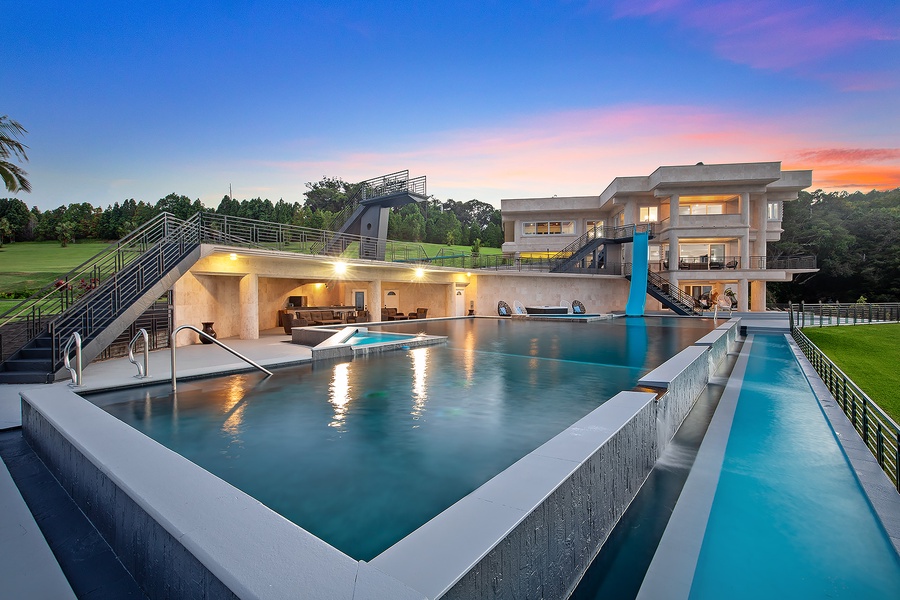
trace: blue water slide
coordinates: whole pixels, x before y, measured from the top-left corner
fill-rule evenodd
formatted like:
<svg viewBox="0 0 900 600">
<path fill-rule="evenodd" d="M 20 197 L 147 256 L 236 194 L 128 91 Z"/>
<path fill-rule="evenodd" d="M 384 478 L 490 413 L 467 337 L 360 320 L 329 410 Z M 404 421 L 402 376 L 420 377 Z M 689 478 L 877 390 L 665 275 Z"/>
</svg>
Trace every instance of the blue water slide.
<svg viewBox="0 0 900 600">
<path fill-rule="evenodd" d="M 648 273 L 649 235 L 648 231 L 639 232 L 635 231 L 633 239 L 631 281 L 629 297 L 626 307 L 626 316 L 644 316 L 647 291 Z"/>
</svg>

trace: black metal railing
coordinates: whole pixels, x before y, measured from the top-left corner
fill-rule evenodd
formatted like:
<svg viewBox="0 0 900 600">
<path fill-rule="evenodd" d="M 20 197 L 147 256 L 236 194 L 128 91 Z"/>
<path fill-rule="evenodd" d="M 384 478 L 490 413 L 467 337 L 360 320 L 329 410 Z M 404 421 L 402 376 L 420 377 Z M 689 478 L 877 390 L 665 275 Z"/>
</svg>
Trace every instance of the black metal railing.
<svg viewBox="0 0 900 600">
<path fill-rule="evenodd" d="M 202 241 L 202 213 L 198 213 L 186 222 L 167 215 L 163 236 L 150 247 L 101 282 L 98 287 L 78 300 L 50 322 L 48 327 L 51 344 L 51 362 L 54 372 L 60 369 L 64 359 L 63 351 L 66 340 L 75 332 L 79 332 L 85 345 L 107 328 L 121 313 L 142 297 L 167 273 L 184 259 L 188 253 L 195 249 Z"/>
<path fill-rule="evenodd" d="M 898 448 L 900 448 L 900 427 L 845 374 L 797 327 L 792 327 L 792 336 L 819 376 L 837 402 L 892 483 L 900 492 L 900 460 L 898 460 Z"/>
<path fill-rule="evenodd" d="M 407 192 L 426 195 L 426 176 L 421 176 L 410 180 L 408 170 L 404 170 L 374 178 L 358 183 L 351 197 L 347 199 L 345 206 L 339 211 L 326 223 L 325 228 L 330 231 L 338 231 L 363 201 L 400 192 Z"/>
<path fill-rule="evenodd" d="M 47 329 L 50 322 L 84 297 L 89 295 L 108 279 L 136 259 L 165 236 L 174 227 L 184 222 L 167 213 L 162 213 L 119 241 L 111 244 L 99 253 L 0 315 L 0 332 L 3 342 L 0 352 L 0 360 L 4 360 L 32 339 Z"/>
<path fill-rule="evenodd" d="M 852 325 L 870 323 L 893 323 L 900 322 L 900 303 L 802 303 L 796 304 L 788 304 L 787 309 L 790 313 L 791 326 L 796 327 Z"/>
<path fill-rule="evenodd" d="M 561 250 L 551 257 L 552 260 L 556 260 L 562 262 L 578 252 L 580 249 L 596 240 L 608 240 L 612 241 L 632 238 L 636 232 L 649 232 L 651 238 L 654 234 L 654 223 L 640 223 L 620 226 L 610 226 L 594 227 L 589 229 Z"/>
<path fill-rule="evenodd" d="M 815 256 L 800 256 L 778 257 L 754 256 L 748 257 L 747 267 L 742 267 L 742 261 L 740 256 L 726 256 L 719 258 L 711 259 L 707 256 L 693 257 L 679 257 L 678 270 L 734 270 L 738 269 L 763 270 L 802 270 L 815 269 L 817 260 Z M 665 270 L 667 266 L 664 261 L 660 264 L 661 270 Z"/>
</svg>

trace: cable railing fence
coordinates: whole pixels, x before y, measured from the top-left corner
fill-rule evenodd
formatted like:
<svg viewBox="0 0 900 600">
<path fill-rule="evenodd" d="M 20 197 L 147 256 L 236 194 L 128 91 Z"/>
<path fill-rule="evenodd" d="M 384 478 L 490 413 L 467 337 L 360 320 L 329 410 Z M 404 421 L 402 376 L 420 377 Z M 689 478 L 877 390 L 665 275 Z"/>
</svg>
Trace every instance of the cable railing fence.
<svg viewBox="0 0 900 600">
<path fill-rule="evenodd" d="M 900 427 L 816 346 L 809 339 L 797 326 L 792 326 L 792 336 L 819 376 L 837 402 L 892 483 L 900 492 L 900 460 L 898 460 L 898 448 L 900 448 Z"/>
<path fill-rule="evenodd" d="M 829 326 L 852 325 L 870 323 L 890 323 L 900 322 L 900 303 L 806 303 L 802 302 L 798 304 L 789 303 L 786 308 L 790 313 L 792 327 Z"/>
</svg>

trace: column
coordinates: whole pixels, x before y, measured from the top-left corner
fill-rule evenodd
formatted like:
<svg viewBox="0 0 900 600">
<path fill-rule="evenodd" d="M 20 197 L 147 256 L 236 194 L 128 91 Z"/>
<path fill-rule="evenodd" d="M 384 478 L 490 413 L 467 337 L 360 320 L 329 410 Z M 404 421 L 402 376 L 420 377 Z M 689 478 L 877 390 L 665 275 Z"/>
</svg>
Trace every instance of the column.
<svg viewBox="0 0 900 600">
<path fill-rule="evenodd" d="M 757 256 L 765 257 L 767 253 L 767 238 L 766 236 L 768 219 L 767 204 L 767 198 L 765 194 L 758 196 L 756 209 L 757 221 L 757 240 L 755 252 Z"/>
<path fill-rule="evenodd" d="M 751 291 L 751 303 L 750 310 L 755 311 L 764 312 L 766 309 L 766 281 L 750 281 Z"/>
<path fill-rule="evenodd" d="M 745 278 L 739 280 L 737 293 L 738 297 L 738 311 L 745 312 L 749 311 L 749 291 L 748 280 Z"/>
<path fill-rule="evenodd" d="M 675 228 L 679 225 L 679 219 L 680 195 L 674 192 L 670 197 L 669 234 L 669 269 L 674 270 L 678 268 L 678 263 L 680 258 L 679 247 L 679 237 Z"/>
<path fill-rule="evenodd" d="M 750 253 L 749 230 L 745 230 L 745 233 L 739 236 L 740 256 L 740 265 L 741 269 L 746 269 L 750 268 Z"/>
<path fill-rule="evenodd" d="M 240 339 L 259 339 L 259 308 L 258 275 L 252 273 L 241 277 L 239 286 L 240 308 Z"/>
<path fill-rule="evenodd" d="M 446 294 L 445 294 L 447 306 L 447 310 L 446 314 L 449 316 L 463 316 L 456 314 L 456 288 L 455 283 L 451 282 L 445 286 L 446 288 Z"/>
<path fill-rule="evenodd" d="M 382 282 L 378 279 L 371 281 L 368 287 L 368 310 L 372 321 L 381 321 L 382 297 Z"/>
</svg>

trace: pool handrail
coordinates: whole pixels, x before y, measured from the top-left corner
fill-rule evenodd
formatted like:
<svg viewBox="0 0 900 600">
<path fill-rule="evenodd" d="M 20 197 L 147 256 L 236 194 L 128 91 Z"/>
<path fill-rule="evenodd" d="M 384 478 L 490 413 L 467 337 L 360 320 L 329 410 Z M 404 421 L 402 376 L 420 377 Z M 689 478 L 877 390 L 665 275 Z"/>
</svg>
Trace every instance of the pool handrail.
<svg viewBox="0 0 900 600">
<path fill-rule="evenodd" d="M 73 331 L 70 336 L 65 345 L 63 352 L 65 368 L 70 372 L 72 380 L 71 385 L 75 387 L 81 387 L 83 383 L 82 356 L 82 339 L 78 331 Z M 71 366 L 69 352 L 74 342 L 75 350 L 76 363 L 74 368 Z"/>
<path fill-rule="evenodd" d="M 257 363 L 194 326 L 189 324 L 185 324 L 180 326 L 174 330 L 170 336 L 171 356 L 171 367 L 172 389 L 173 393 L 177 391 L 176 382 L 176 345 L 175 340 L 177 333 L 184 329 L 189 329 L 199 334 L 200 336 L 219 346 L 244 361 L 267 374 L 267 376 L 271 376 L 272 372 L 266 369 Z"/>
<path fill-rule="evenodd" d="M 140 378 L 144 378 L 149 377 L 149 337 L 145 328 L 140 328 L 136 334 L 129 343 L 128 348 L 128 360 L 137 367 L 138 373 L 135 377 Z M 138 363 L 134 356 L 134 347 L 137 340 L 142 337 L 144 342 L 143 359 L 143 365 Z"/>
</svg>

